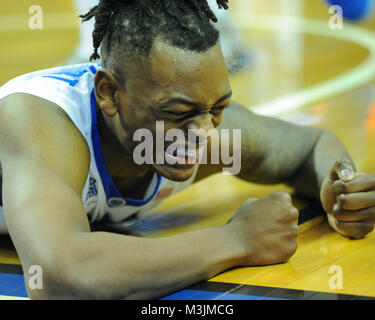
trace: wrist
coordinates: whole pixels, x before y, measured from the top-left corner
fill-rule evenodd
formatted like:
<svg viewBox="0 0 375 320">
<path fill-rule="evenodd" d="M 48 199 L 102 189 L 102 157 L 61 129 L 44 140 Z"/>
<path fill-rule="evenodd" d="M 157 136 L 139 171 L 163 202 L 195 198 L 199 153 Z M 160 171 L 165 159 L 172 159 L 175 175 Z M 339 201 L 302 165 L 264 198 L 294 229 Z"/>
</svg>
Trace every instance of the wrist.
<svg viewBox="0 0 375 320">
<path fill-rule="evenodd" d="M 224 243 L 225 243 L 228 254 L 228 263 L 230 264 L 230 268 L 242 266 L 246 266 L 247 264 L 246 262 L 249 258 L 249 247 L 245 245 L 244 241 L 241 240 L 240 233 L 237 229 L 234 223 L 229 223 L 220 227 L 220 233 Z"/>
</svg>

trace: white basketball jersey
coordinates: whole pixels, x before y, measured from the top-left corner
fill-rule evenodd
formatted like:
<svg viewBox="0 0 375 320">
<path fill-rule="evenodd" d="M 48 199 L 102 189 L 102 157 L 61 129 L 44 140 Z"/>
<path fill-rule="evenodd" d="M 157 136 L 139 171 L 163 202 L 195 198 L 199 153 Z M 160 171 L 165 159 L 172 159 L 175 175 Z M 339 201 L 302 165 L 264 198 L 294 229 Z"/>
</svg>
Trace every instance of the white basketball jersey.
<svg viewBox="0 0 375 320">
<path fill-rule="evenodd" d="M 153 208 L 163 199 L 187 187 L 193 182 L 198 165 L 193 176 L 189 180 L 182 182 L 175 182 L 164 178 L 155 173 L 145 194 L 144 199 L 138 200 L 124 197 L 118 190 L 106 168 L 102 155 L 99 135 L 94 92 L 94 76 L 101 65 L 93 64 L 84 64 L 71 66 L 54 68 L 35 72 L 18 77 L 10 81 L 0 88 L 0 99 L 14 93 L 24 93 L 33 95 L 52 102 L 59 106 L 64 110 L 87 141 L 91 154 L 90 168 L 82 194 L 82 200 L 90 222 L 99 221 L 105 217 L 108 222 L 119 223 L 136 213 L 142 214 Z M 2 209 L 0 206 L 0 214 Z"/>
</svg>

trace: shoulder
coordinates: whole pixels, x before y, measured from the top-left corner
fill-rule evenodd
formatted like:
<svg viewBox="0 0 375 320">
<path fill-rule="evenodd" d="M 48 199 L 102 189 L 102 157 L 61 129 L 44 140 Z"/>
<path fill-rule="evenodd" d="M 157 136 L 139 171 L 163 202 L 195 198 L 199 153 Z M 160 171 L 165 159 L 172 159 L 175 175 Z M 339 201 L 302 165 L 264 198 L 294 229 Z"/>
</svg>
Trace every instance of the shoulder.
<svg viewBox="0 0 375 320">
<path fill-rule="evenodd" d="M 2 163 L 7 160 L 18 159 L 31 160 L 40 166 L 45 168 L 49 168 L 63 175 L 69 175 L 69 171 L 77 173 L 77 170 L 82 172 L 82 178 L 87 173 L 90 159 L 90 153 L 85 139 L 70 119 L 68 115 L 57 105 L 49 101 L 27 94 L 13 94 L 6 97 L 0 101 L 0 160 Z"/>
</svg>

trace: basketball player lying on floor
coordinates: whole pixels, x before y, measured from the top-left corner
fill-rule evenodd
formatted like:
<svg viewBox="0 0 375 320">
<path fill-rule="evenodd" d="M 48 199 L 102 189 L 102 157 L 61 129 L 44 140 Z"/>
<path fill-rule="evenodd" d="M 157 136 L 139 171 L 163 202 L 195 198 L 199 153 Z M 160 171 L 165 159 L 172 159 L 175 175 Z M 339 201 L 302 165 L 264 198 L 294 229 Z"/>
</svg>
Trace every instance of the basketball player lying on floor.
<svg viewBox="0 0 375 320">
<path fill-rule="evenodd" d="M 43 271 L 43 290 L 27 289 L 31 298 L 143 299 L 156 298 L 181 289 L 233 267 L 266 265 L 286 262 L 296 251 L 298 209 L 294 208 L 289 193 L 273 193 L 261 199 L 246 201 L 227 224 L 162 238 L 150 239 L 104 231 L 92 232 L 89 225 L 97 221 L 118 225 L 130 218 L 139 217 L 159 203 L 162 198 L 223 169 L 223 165 L 189 164 L 193 154 L 170 151 L 171 140 L 162 151 L 166 159 L 184 160 L 174 165 L 159 163 L 136 165 L 133 154 L 140 142 L 133 136 L 137 129 L 146 129 L 156 137 L 156 120 L 164 123 L 164 133 L 172 129 L 197 132 L 192 151 L 196 160 L 197 141 L 204 141 L 210 129 L 241 129 L 241 167 L 238 177 L 247 181 L 265 184 L 284 183 L 294 187 L 295 192 L 321 201 L 333 228 L 349 238 L 361 238 L 373 230 L 375 214 L 375 175 L 357 172 L 349 154 L 335 136 L 328 131 L 295 125 L 276 119 L 255 114 L 231 100 L 231 89 L 216 30 L 210 22 L 216 19 L 203 0 L 177 1 L 103 1 L 83 18 L 96 18 L 96 27 L 93 35 L 95 52 L 92 58 L 98 58 L 98 49 L 101 44 L 101 65 L 90 64 L 50 69 L 18 77 L 0 89 L 0 157 L 2 169 L 2 206 L 6 221 L 5 231 L 10 234 L 22 263 L 27 285 L 29 266 L 40 265 Z M 218 148 L 219 140 L 209 139 L 206 150 L 209 164 L 211 151 Z M 185 147 L 185 141 L 178 140 L 173 142 Z M 226 8 L 226 0 L 217 1 Z"/>
</svg>

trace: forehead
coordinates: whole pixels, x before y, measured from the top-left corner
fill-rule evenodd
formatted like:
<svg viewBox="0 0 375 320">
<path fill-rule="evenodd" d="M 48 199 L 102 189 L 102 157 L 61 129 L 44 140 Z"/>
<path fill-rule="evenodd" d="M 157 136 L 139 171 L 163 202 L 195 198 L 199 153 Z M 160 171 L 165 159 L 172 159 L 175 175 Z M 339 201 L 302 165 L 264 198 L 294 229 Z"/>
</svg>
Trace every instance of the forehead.
<svg viewBox="0 0 375 320">
<path fill-rule="evenodd" d="M 148 60 L 148 77 L 161 91 L 178 93 L 198 99 L 209 99 L 216 100 L 230 91 L 230 85 L 228 73 L 221 49 L 219 44 L 202 53 L 185 50 L 169 45 L 157 39 L 154 44 Z"/>
</svg>

